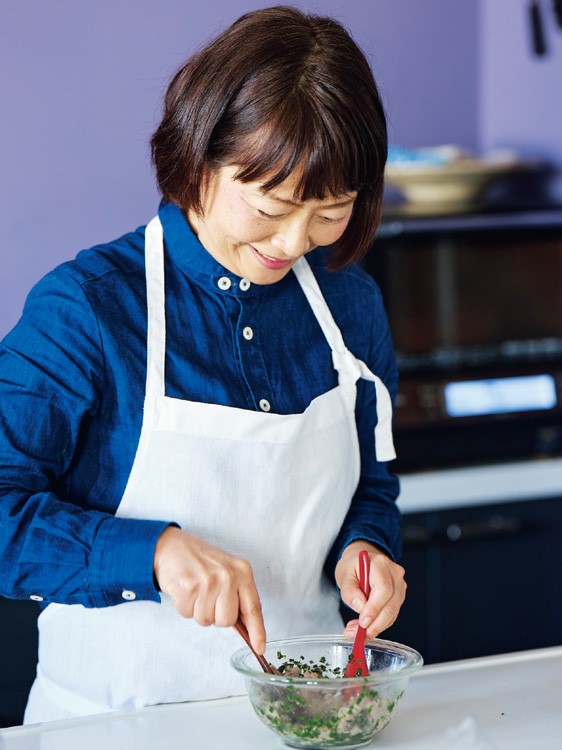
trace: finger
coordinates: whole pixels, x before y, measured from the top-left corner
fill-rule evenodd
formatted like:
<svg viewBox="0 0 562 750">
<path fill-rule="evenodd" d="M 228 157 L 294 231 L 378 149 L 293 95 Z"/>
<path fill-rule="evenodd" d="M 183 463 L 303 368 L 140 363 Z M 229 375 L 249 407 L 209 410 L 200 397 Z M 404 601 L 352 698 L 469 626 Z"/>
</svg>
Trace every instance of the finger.
<svg viewBox="0 0 562 750">
<path fill-rule="evenodd" d="M 367 601 L 367 598 L 361 588 L 355 571 L 352 568 L 351 572 L 346 574 L 342 579 L 340 585 L 340 594 L 343 601 L 354 611 L 358 613 L 361 612 Z"/>
<path fill-rule="evenodd" d="M 377 614 L 371 619 L 369 624 L 365 625 L 366 630 L 369 637 L 374 637 L 392 625 L 398 615 L 399 607 L 391 601 L 388 601 L 382 606 Z"/>
<path fill-rule="evenodd" d="M 359 623 L 358 619 L 354 619 L 349 621 L 345 626 L 343 633 L 344 637 L 347 638 L 354 639 L 356 635 L 358 629 Z"/>
<path fill-rule="evenodd" d="M 241 619 L 246 626 L 250 640 L 255 651 L 261 655 L 265 652 L 266 642 L 266 633 L 263 618 L 261 604 L 257 590 L 253 584 L 240 592 L 240 599 L 239 603 Z"/>
<path fill-rule="evenodd" d="M 400 605 L 391 600 L 382 608 L 378 615 L 366 629 L 366 637 L 369 639 L 377 637 L 381 633 L 392 625 L 396 620 L 398 616 L 400 608 Z"/>
<path fill-rule="evenodd" d="M 229 587 L 229 588 L 221 590 L 216 601 L 215 612 L 215 625 L 219 627 L 230 627 L 234 626 L 239 617 L 240 604 L 238 592 L 235 588 Z"/>
<path fill-rule="evenodd" d="M 384 608 L 394 595 L 394 587 L 391 579 L 383 578 L 378 580 L 368 600 L 360 613 L 359 619 L 359 623 L 363 628 L 368 628 L 375 619 L 378 618 Z"/>
<path fill-rule="evenodd" d="M 201 572 L 199 582 L 198 593 L 194 607 L 194 619 L 203 626 L 213 624 L 219 627 L 233 626 L 237 621 L 240 607 L 239 594 L 239 588 L 254 584 L 250 565 L 244 560 L 229 557 L 225 560 L 221 560 L 221 564 L 210 567 Z"/>
<path fill-rule="evenodd" d="M 259 654 L 264 654 L 266 645 L 266 633 L 263 618 L 261 604 L 256 592 L 255 598 L 251 597 L 240 601 L 240 614 L 243 621 L 246 626 L 254 650 Z"/>
<path fill-rule="evenodd" d="M 200 625 L 205 627 L 215 623 L 215 613 L 217 600 L 219 595 L 220 589 L 216 584 L 214 577 L 206 572 L 200 576 L 193 603 L 193 619 Z"/>
<path fill-rule="evenodd" d="M 238 587 L 239 583 L 237 567 L 228 556 L 227 558 L 201 569 L 198 574 L 195 599 L 193 609 L 193 617 L 197 623 L 203 626 L 207 626 L 212 624 L 222 626 L 226 624 L 232 625 L 236 621 L 238 609 Z M 228 614 L 234 610 L 234 616 Z"/>
<path fill-rule="evenodd" d="M 369 574 L 369 582 L 371 586 L 369 597 L 359 617 L 359 624 L 366 629 L 391 599 L 399 608 L 404 600 L 406 585 L 404 579 L 404 568 L 381 555 L 371 560 L 371 568 Z"/>
<path fill-rule="evenodd" d="M 376 603 L 373 615 L 367 608 L 371 604 L 366 605 L 367 614 L 364 620 L 363 612 L 360 618 L 360 624 L 371 619 L 365 626 L 367 630 L 367 637 L 371 638 L 375 637 L 394 623 L 398 616 L 401 607 L 405 599 L 406 585 L 404 580 L 400 581 L 393 581 L 394 585 L 392 595 L 384 601 L 386 594 L 381 597 L 382 604 Z"/>
</svg>

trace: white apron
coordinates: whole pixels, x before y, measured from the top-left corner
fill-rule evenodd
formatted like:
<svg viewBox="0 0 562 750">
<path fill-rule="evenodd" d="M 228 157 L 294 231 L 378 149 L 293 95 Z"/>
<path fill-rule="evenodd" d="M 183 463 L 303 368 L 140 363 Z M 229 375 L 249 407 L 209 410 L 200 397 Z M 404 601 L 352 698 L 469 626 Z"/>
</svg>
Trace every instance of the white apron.
<svg viewBox="0 0 562 750">
<path fill-rule="evenodd" d="M 359 479 L 360 459 L 355 420 L 356 381 L 360 376 L 376 382 L 378 422 L 375 434 L 378 460 L 393 459 L 390 398 L 384 384 L 347 350 L 307 261 L 300 259 L 293 269 L 332 349 L 334 365 L 339 374 L 339 386 L 314 399 L 303 414 L 281 415 L 176 399 L 165 396 L 164 364 L 166 351 L 163 236 L 158 216 L 147 226 L 145 243 L 148 308 L 147 379 L 142 431 L 131 474 L 116 516 L 144 519 L 171 519 L 208 542 L 250 561 L 262 603 L 268 640 L 304 634 L 341 632 L 342 624 L 338 609 L 338 594 L 321 573 L 324 561 L 342 524 Z M 168 596 L 162 594 L 162 602 L 132 601 L 96 610 L 77 605 L 50 604 L 39 617 L 39 667 L 26 710 L 25 723 L 168 703 L 223 697 L 245 692 L 242 680 L 229 665 L 229 656 L 244 643 L 232 628 L 203 627 L 177 614 Z"/>
</svg>

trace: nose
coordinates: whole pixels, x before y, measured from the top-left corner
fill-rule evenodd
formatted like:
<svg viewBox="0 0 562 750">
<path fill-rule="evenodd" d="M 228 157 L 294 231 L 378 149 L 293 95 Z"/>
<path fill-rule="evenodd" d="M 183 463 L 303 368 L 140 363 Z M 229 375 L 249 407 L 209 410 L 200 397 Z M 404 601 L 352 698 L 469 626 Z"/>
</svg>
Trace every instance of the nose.
<svg viewBox="0 0 562 750">
<path fill-rule="evenodd" d="M 308 229 L 308 222 L 295 221 L 282 227 L 272 236 L 271 241 L 272 245 L 279 250 L 281 250 L 286 257 L 297 259 L 306 253 L 311 249 L 311 244 Z"/>
</svg>

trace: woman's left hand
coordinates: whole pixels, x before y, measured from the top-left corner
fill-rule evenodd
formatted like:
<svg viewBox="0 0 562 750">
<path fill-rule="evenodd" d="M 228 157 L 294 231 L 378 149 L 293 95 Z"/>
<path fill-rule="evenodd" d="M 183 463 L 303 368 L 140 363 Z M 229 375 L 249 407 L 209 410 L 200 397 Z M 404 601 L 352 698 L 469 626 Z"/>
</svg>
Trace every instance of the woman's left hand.
<svg viewBox="0 0 562 750">
<path fill-rule="evenodd" d="M 374 638 L 391 625 L 396 619 L 406 594 L 406 583 L 404 579 L 404 568 L 394 562 L 382 551 L 368 542 L 358 540 L 351 543 L 344 551 L 335 569 L 335 578 L 345 604 L 360 614 L 359 619 L 350 621 L 344 631 L 344 636 L 353 637 L 359 624 L 367 629 L 366 639 Z M 369 579 L 371 590 L 368 601 L 360 588 L 359 579 L 358 558 L 360 550 L 367 550 L 370 558 L 370 572 Z"/>
</svg>

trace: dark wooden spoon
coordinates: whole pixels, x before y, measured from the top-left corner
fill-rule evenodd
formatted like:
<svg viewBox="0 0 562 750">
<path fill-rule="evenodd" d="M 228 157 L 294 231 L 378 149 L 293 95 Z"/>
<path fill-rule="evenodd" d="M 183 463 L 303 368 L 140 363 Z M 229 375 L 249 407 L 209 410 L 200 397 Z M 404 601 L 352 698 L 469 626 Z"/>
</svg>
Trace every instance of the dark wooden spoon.
<svg viewBox="0 0 562 750">
<path fill-rule="evenodd" d="M 258 661 L 264 672 L 272 674 L 280 674 L 280 672 L 267 661 L 264 656 L 257 653 L 254 649 L 251 643 L 247 629 L 243 622 L 239 618 L 237 622 L 233 627 L 239 633 L 246 643 Z"/>
</svg>

